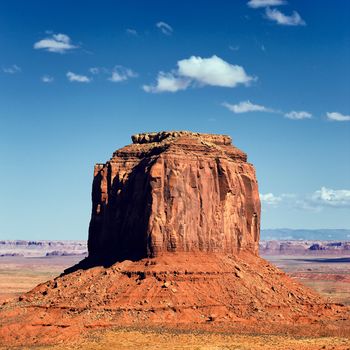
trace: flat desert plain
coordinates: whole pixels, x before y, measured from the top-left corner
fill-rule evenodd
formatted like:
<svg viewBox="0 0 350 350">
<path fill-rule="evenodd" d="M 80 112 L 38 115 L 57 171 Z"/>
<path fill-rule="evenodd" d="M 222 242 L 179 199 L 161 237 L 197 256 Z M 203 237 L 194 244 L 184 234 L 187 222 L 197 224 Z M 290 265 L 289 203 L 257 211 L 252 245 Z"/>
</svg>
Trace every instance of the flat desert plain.
<svg viewBox="0 0 350 350">
<path fill-rule="evenodd" d="M 54 346 L 34 347 L 30 349 L 119 349 L 123 350 L 140 349 L 198 349 L 202 350 L 241 349 L 334 349 L 350 350 L 350 339 L 333 337 L 314 338 L 310 337 L 294 337 L 286 335 L 241 335 L 212 332 L 190 332 L 161 329 L 125 329 L 117 328 L 92 332 L 70 344 L 58 344 Z M 291 276 L 309 287 L 313 288 L 321 294 L 335 301 L 350 305 L 350 256 L 289 256 L 278 255 L 263 257 L 279 267 Z M 0 302 L 17 296 L 29 290 L 38 284 L 59 275 L 63 270 L 79 261 L 83 256 L 20 257 L 0 257 Z M 1 344 L 0 348 L 7 349 L 6 344 Z"/>
</svg>

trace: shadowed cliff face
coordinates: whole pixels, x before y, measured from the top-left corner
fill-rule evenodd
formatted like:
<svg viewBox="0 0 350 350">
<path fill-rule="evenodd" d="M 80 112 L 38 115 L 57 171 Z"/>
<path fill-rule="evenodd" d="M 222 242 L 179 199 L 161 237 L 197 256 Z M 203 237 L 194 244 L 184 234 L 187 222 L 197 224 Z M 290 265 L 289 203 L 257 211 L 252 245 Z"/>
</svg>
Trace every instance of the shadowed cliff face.
<svg viewBox="0 0 350 350">
<path fill-rule="evenodd" d="M 92 194 L 93 207 L 89 231 L 88 247 L 90 260 L 106 264 L 127 259 L 136 260 L 146 257 L 154 257 L 167 252 L 203 252 L 236 253 L 243 250 L 257 254 L 260 231 L 260 204 L 257 183 L 253 166 L 246 161 L 247 155 L 232 145 L 230 137 L 223 135 L 213 135 L 185 132 L 162 132 L 158 133 L 139 134 L 132 137 L 134 143 L 117 150 L 109 161 L 95 166 Z"/>
</svg>

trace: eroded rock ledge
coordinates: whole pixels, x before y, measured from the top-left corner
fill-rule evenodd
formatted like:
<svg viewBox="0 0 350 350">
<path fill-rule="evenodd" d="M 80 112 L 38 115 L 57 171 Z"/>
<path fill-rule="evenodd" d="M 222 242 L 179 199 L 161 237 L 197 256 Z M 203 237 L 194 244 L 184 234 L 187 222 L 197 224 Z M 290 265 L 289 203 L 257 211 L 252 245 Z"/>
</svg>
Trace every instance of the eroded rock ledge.
<svg viewBox="0 0 350 350">
<path fill-rule="evenodd" d="M 180 137 L 191 137 L 200 138 L 202 141 L 209 142 L 219 145 L 231 145 L 232 141 L 231 137 L 227 135 L 220 135 L 200 133 L 193 132 L 187 131 L 161 131 L 163 132 L 140 133 L 136 134 L 131 137 L 134 144 L 141 144 L 148 143 L 161 142 L 166 139 L 170 141 Z"/>
</svg>

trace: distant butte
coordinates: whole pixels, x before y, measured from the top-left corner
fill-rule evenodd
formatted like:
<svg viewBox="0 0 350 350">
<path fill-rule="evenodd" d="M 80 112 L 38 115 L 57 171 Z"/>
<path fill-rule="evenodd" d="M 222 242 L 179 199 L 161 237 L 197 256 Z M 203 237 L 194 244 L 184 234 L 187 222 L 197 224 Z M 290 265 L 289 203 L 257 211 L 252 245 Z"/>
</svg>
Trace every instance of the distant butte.
<svg viewBox="0 0 350 350">
<path fill-rule="evenodd" d="M 32 290 L 0 307 L 0 343 L 15 345 L 40 345 L 71 341 L 91 330 L 109 327 L 165 327 L 169 329 L 204 330 L 239 333 L 270 334 L 287 334 L 317 336 L 350 336 L 350 311 L 348 307 L 325 299 L 312 290 L 297 282 L 259 256 L 258 251 L 260 232 L 260 202 L 254 167 L 248 163 L 246 154 L 232 145 L 230 136 L 195 133 L 183 131 L 136 134 L 132 137 L 133 143 L 116 151 L 108 162 L 95 165 L 92 193 L 92 212 L 89 231 L 88 258 L 56 278 L 41 284 Z"/>
</svg>

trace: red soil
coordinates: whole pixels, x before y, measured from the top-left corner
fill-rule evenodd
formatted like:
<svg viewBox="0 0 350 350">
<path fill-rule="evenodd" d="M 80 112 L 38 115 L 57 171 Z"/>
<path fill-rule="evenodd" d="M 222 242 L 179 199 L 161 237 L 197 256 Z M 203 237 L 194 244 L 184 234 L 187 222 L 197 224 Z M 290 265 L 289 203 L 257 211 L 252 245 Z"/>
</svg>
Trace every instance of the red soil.
<svg viewBox="0 0 350 350">
<path fill-rule="evenodd" d="M 136 262 L 128 261 L 117 263 L 108 268 L 97 267 L 86 270 L 80 270 L 44 283 L 14 301 L 4 304 L 0 309 L 0 342 L 13 345 L 52 344 L 61 340 L 68 341 L 92 329 L 117 326 L 164 327 L 172 329 L 209 330 L 261 334 L 271 334 L 282 333 L 317 336 L 326 335 L 350 336 L 350 309 L 339 304 L 332 304 L 309 289 L 303 286 L 263 259 L 250 253 L 242 253 L 238 256 L 198 253 L 194 254 L 182 253 L 170 253 L 151 259 L 144 259 Z"/>
</svg>

